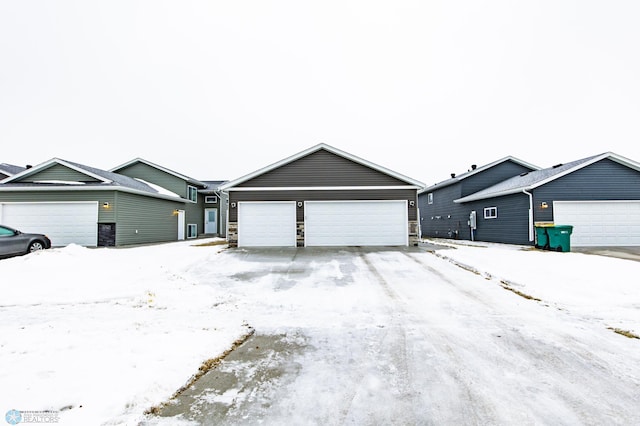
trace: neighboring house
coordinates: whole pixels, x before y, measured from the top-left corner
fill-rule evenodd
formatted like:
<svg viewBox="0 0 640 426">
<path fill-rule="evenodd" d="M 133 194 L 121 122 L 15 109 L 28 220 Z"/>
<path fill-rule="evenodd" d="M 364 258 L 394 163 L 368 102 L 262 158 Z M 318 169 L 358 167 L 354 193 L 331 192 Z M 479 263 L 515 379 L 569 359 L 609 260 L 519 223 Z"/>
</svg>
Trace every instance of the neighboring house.
<svg viewBox="0 0 640 426">
<path fill-rule="evenodd" d="M 1 181 L 9 177 L 21 172 L 25 170 L 27 168 L 4 163 L 0 163 L 0 181 Z"/>
<path fill-rule="evenodd" d="M 471 194 L 458 198 L 453 201 L 469 213 L 475 211 L 477 215 L 477 227 L 475 235 L 476 240 L 521 244 L 534 244 L 534 227 L 536 223 L 545 224 L 572 225 L 571 246 L 640 246 L 640 164 L 611 152 L 594 156 L 544 169 L 521 174 Z"/>
<path fill-rule="evenodd" d="M 475 193 L 490 186 L 522 173 L 538 170 L 538 167 L 509 156 L 480 167 L 472 165 L 468 172 L 458 175 L 452 174 L 451 178 L 419 191 L 419 204 L 421 233 L 423 237 L 472 239 L 469 223 L 470 213 L 468 206 L 454 203 L 456 199 Z"/>
<path fill-rule="evenodd" d="M 282 247 L 321 246 L 397 246 L 418 245 L 417 190 L 423 187 L 422 183 L 325 144 L 320 144 L 278 162 L 220 186 L 220 190 L 229 195 L 228 231 L 227 236 L 230 246 L 278 246 Z"/>
<path fill-rule="evenodd" d="M 198 235 L 225 236 L 226 216 L 226 205 L 221 204 L 221 199 L 217 192 L 217 186 L 224 181 L 200 181 L 140 158 L 137 158 L 113 168 L 109 171 L 145 181 L 159 186 L 182 196 L 192 202 L 184 206 L 187 231 L 187 239 Z"/>
<path fill-rule="evenodd" d="M 74 243 L 86 246 L 108 246 L 171 241 L 198 236 L 198 226 L 204 223 L 203 208 L 198 191 L 206 188 L 205 184 L 163 169 L 142 160 L 136 160 L 119 167 L 119 173 L 107 171 L 55 158 L 4 179 L 0 185 L 0 223 L 27 231 L 45 233 L 52 239 L 53 246 L 61 246 Z"/>
</svg>

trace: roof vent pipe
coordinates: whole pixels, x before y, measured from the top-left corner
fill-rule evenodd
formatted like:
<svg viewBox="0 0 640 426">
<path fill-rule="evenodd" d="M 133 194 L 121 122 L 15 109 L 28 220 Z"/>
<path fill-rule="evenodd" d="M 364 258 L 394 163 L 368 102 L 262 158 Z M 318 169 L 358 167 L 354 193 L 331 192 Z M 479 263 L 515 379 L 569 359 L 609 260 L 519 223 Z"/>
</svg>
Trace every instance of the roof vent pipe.
<svg viewBox="0 0 640 426">
<path fill-rule="evenodd" d="M 32 168 L 32 165 L 28 164 L 27 164 L 25 168 L 28 169 Z"/>
<path fill-rule="evenodd" d="M 477 166 L 476 164 L 472 164 L 471 167 L 472 170 L 476 170 Z"/>
<path fill-rule="evenodd" d="M 455 173 L 451 173 L 451 178 L 455 178 L 456 174 Z"/>
</svg>

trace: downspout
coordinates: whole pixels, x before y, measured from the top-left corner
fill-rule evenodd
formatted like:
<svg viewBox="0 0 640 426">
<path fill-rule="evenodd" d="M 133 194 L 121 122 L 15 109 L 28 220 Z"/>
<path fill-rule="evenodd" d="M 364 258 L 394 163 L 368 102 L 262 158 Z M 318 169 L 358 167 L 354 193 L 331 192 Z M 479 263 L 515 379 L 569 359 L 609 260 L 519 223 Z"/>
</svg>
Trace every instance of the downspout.
<svg viewBox="0 0 640 426">
<path fill-rule="evenodd" d="M 532 242 L 534 241 L 534 231 L 533 202 L 533 195 L 525 189 L 523 189 L 522 192 L 527 195 L 529 196 L 529 221 L 528 219 L 529 225 L 529 241 Z"/>
<path fill-rule="evenodd" d="M 220 206 L 222 203 L 222 199 L 223 199 L 222 195 L 223 193 L 226 197 L 226 205 L 223 207 L 226 209 L 225 212 L 226 217 L 225 218 L 225 234 L 224 238 L 228 241 L 229 219 L 229 195 L 228 191 L 220 190 L 218 187 L 214 192 L 218 197 Z"/>
</svg>

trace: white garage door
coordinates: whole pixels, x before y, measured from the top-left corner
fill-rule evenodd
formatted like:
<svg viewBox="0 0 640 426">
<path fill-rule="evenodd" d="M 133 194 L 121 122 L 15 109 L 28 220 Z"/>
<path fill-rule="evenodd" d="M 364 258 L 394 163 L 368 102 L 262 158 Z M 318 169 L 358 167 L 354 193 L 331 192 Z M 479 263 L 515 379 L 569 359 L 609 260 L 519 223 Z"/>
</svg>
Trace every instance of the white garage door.
<svg viewBox="0 0 640 426">
<path fill-rule="evenodd" d="M 571 245 L 576 247 L 583 246 L 640 246 L 640 201 L 600 201 L 592 202 L 582 201 L 578 202 L 556 201 L 554 205 L 554 223 L 558 225 L 573 225 L 573 232 L 571 236 Z"/>
<path fill-rule="evenodd" d="M 305 246 L 408 246 L 408 223 L 407 202 L 403 200 L 394 201 L 310 201 L 305 203 Z"/>
<path fill-rule="evenodd" d="M 16 228 L 24 232 L 29 232 L 46 234 L 52 241 L 53 246 L 64 246 L 73 243 L 85 246 L 97 246 L 98 202 L 42 202 L 40 203 L 6 203 L 0 204 L 0 223 Z"/>
<path fill-rule="evenodd" d="M 243 247 L 266 247 L 270 246 L 275 247 L 296 247 L 296 206 L 295 202 L 238 202 L 238 246 Z"/>
</svg>

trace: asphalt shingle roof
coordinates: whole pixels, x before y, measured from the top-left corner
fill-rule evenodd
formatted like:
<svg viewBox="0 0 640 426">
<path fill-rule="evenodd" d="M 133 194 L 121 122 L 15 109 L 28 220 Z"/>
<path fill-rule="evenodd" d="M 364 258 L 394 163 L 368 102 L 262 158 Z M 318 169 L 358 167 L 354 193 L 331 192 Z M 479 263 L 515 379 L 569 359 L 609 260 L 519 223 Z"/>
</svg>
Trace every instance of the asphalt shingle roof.
<svg viewBox="0 0 640 426">
<path fill-rule="evenodd" d="M 455 200 L 455 202 L 466 202 L 516 193 L 534 187 L 540 183 L 567 172 L 598 157 L 602 156 L 602 154 L 543 169 L 529 172 L 513 177 L 487 188 L 465 197 Z"/>
</svg>

